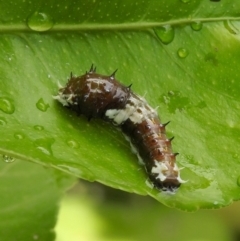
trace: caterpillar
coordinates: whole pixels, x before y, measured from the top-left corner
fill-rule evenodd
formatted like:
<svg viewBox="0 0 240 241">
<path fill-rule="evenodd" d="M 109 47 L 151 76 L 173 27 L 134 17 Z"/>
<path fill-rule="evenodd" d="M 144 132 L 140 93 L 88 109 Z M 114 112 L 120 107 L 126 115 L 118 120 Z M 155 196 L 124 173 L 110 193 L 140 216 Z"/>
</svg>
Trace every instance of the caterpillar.
<svg viewBox="0 0 240 241">
<path fill-rule="evenodd" d="M 150 181 L 157 190 L 174 193 L 184 181 L 180 178 L 180 170 L 176 163 L 176 157 L 178 153 L 172 153 L 171 143 L 173 138 L 167 139 L 165 128 L 168 123 L 162 124 L 156 110 L 149 105 L 144 98 L 132 92 L 131 85 L 125 86 L 115 79 L 116 70 L 109 76 L 98 74 L 96 72 L 96 68 L 92 65 L 89 71 L 85 74 L 81 76 L 74 76 L 71 74 L 66 86 L 59 89 L 58 95 L 53 97 L 65 106 L 80 114 L 82 114 L 90 120 L 92 118 L 101 118 L 112 123 L 120 128 L 129 141 L 133 151 L 137 154 L 139 161 L 144 165 Z"/>
</svg>

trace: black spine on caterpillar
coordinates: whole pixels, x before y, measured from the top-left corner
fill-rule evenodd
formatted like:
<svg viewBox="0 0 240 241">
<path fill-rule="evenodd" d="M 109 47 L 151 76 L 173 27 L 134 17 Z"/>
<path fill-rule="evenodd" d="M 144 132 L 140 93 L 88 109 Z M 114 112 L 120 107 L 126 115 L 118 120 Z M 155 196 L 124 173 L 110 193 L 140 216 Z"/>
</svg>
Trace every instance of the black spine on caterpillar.
<svg viewBox="0 0 240 241">
<path fill-rule="evenodd" d="M 101 75 L 96 73 L 96 68 L 91 66 L 90 71 L 83 75 L 76 77 L 71 75 L 67 84 L 64 88 L 60 88 L 58 95 L 54 97 L 65 106 L 72 109 L 78 113 L 85 115 L 88 119 L 95 118 L 102 118 L 120 127 L 125 135 L 130 141 L 134 151 L 138 154 L 139 161 L 144 164 L 149 177 L 155 188 L 172 193 L 174 193 L 184 181 L 180 177 L 180 170 L 176 163 L 176 156 L 178 153 L 172 153 L 171 142 L 173 138 L 169 139 L 166 137 L 165 126 L 169 123 L 162 124 L 156 110 L 149 106 L 145 99 L 133 93 L 130 88 L 123 85 L 115 79 L 115 75 L 116 71 L 110 76 Z"/>
</svg>

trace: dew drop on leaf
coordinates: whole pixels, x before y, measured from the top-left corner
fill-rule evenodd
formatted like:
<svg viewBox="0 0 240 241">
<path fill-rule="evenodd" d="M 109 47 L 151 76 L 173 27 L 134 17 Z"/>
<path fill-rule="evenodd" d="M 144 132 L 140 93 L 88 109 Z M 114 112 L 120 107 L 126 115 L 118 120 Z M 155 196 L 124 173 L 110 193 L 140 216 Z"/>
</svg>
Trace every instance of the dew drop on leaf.
<svg viewBox="0 0 240 241">
<path fill-rule="evenodd" d="M 47 155 L 53 155 L 52 148 L 51 149 L 52 144 L 56 141 L 52 138 L 41 138 L 36 140 L 35 139 L 34 144 L 38 150 L 39 150 L 43 153 Z"/>
<path fill-rule="evenodd" d="M 44 98 L 40 98 L 36 104 L 36 107 L 41 111 L 46 112 L 49 107 L 50 107 L 49 104 L 46 104 L 43 99 Z"/>
<path fill-rule="evenodd" d="M 44 127 L 40 125 L 36 125 L 35 124 L 34 129 L 39 131 L 44 130 Z"/>
<path fill-rule="evenodd" d="M 235 153 L 231 156 L 235 159 L 239 159 L 239 154 L 237 153 Z"/>
<path fill-rule="evenodd" d="M 13 157 L 6 155 L 1 156 L 3 157 L 3 161 L 7 163 L 11 163 L 15 161 L 15 159 Z"/>
<path fill-rule="evenodd" d="M 184 48 L 180 48 L 177 53 L 179 54 L 177 55 L 181 58 L 184 58 L 188 56 L 188 50 Z"/>
<path fill-rule="evenodd" d="M 6 118 L 0 117 L 0 126 L 3 126 L 7 124 L 7 121 L 4 119 Z"/>
<path fill-rule="evenodd" d="M 4 113 L 9 114 L 10 114 L 14 113 L 15 109 L 14 105 L 13 104 L 9 99 L 5 98 L 0 98 L 0 111 L 1 109 Z"/>
<path fill-rule="evenodd" d="M 79 146 L 77 142 L 73 140 L 68 140 L 67 143 L 69 147 L 74 148 L 78 148 Z"/>
<path fill-rule="evenodd" d="M 235 35 L 239 32 L 238 31 L 234 26 L 231 21 L 227 20 L 226 20 L 224 21 L 223 22 L 224 26 L 229 32 L 230 33 Z"/>
<path fill-rule="evenodd" d="M 167 25 L 157 28 L 154 29 L 155 33 L 158 37 L 162 43 L 167 44 L 171 43 L 173 41 L 174 37 L 175 34 L 174 29 L 171 25 Z"/>
<path fill-rule="evenodd" d="M 27 22 L 28 27 L 32 30 L 42 32 L 42 31 L 46 31 L 52 28 L 53 26 L 53 22 L 51 18 L 46 13 L 38 12 L 34 12 L 33 14 L 28 17 Z"/>
<path fill-rule="evenodd" d="M 14 135 L 15 139 L 22 140 L 20 139 L 24 139 L 24 135 L 20 133 L 15 133 Z"/>
<path fill-rule="evenodd" d="M 191 28 L 196 31 L 200 31 L 201 30 L 203 25 L 201 21 L 196 21 L 191 23 Z"/>
<path fill-rule="evenodd" d="M 160 97 L 164 100 L 163 101 L 167 106 L 170 113 L 175 113 L 177 111 L 182 111 L 188 108 L 190 101 L 188 97 L 182 95 L 181 92 L 177 91 L 173 91 L 171 90 L 166 94 L 164 94 Z"/>
<path fill-rule="evenodd" d="M 182 0 L 180 1 L 184 3 L 188 3 L 192 0 Z"/>
</svg>

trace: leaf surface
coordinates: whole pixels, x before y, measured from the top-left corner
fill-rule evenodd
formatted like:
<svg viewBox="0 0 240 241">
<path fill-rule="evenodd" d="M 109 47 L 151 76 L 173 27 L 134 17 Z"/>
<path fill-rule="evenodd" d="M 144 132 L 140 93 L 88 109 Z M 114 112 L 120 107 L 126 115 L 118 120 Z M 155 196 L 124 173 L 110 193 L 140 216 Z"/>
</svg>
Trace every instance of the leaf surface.
<svg viewBox="0 0 240 241">
<path fill-rule="evenodd" d="M 0 128 L 1 132 L 0 149 L 1 154 L 53 168 L 90 181 L 97 181 L 122 190 L 151 196 L 168 206 L 190 211 L 200 208 L 215 208 L 228 205 L 233 201 L 240 199 L 239 136 L 239 75 L 238 66 L 240 44 L 239 39 L 239 1 L 222 1 L 218 2 L 204 1 L 170 0 L 166 1 L 143 1 L 139 2 L 121 1 L 86 1 L 82 3 L 77 1 L 34 1 L 30 3 L 19 1 L 4 3 L 1 11 L 0 38 L 1 51 L 0 60 Z M 100 120 L 87 121 L 85 117 L 76 115 L 63 107 L 51 98 L 58 93 L 58 83 L 64 86 L 71 72 L 76 75 L 82 75 L 94 62 L 100 74 L 110 74 L 118 67 L 117 79 L 126 85 L 133 84 L 133 91 L 145 97 L 151 105 L 157 107 L 163 123 L 172 120 L 167 129 L 169 138 L 174 135 L 173 150 L 180 153 L 177 159 L 179 166 L 185 168 L 180 175 L 189 182 L 182 185 L 176 195 L 170 196 L 152 189 L 146 184 L 147 178 L 144 169 L 138 165 L 136 156 L 132 152 L 122 134 L 113 126 Z"/>
</svg>

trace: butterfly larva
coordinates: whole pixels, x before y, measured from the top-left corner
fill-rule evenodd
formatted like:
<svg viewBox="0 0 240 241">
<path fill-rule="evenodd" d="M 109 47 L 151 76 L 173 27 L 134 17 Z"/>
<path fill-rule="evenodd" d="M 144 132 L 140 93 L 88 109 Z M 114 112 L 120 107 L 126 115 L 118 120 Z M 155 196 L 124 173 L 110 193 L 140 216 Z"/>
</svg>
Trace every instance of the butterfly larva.
<svg viewBox="0 0 240 241">
<path fill-rule="evenodd" d="M 60 88 L 58 95 L 53 97 L 64 105 L 81 114 L 85 115 L 89 120 L 92 118 L 101 118 L 112 123 L 117 126 L 119 126 L 124 134 L 130 142 L 133 149 L 137 154 L 140 161 L 144 164 L 150 180 L 156 189 L 174 193 L 184 181 L 180 177 L 180 171 L 176 163 L 176 156 L 178 153 L 172 153 L 171 142 L 173 138 L 169 139 L 166 136 L 165 128 L 167 124 L 162 124 L 155 109 L 149 106 L 145 99 L 137 95 L 132 92 L 130 86 L 126 87 L 115 79 L 115 72 L 109 76 L 101 75 L 96 73 L 96 69 L 92 65 L 90 70 L 83 75 L 76 77 L 71 74 L 70 78 L 67 84 L 64 88 Z"/>
</svg>

